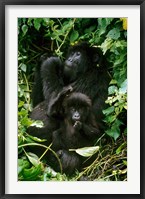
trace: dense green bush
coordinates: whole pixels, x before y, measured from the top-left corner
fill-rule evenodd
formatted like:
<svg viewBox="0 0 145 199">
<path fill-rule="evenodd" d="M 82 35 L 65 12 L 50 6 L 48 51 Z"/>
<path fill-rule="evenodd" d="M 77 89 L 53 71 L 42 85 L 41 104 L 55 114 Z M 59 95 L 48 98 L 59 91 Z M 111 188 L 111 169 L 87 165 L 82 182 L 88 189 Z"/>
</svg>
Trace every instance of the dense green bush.
<svg viewBox="0 0 145 199">
<path fill-rule="evenodd" d="M 100 180 L 126 180 L 126 175 L 127 161 L 126 157 L 127 149 L 126 141 L 127 133 L 127 18 L 121 18 L 74 18 L 19 18 L 18 21 L 18 99 L 18 131 L 19 171 L 18 169 L 19 180 L 76 180 L 85 174 L 91 179 Z M 26 152 L 25 147 L 29 145 L 36 145 L 40 147 L 46 148 L 46 151 L 52 148 L 44 145 L 43 140 L 27 135 L 27 129 L 29 125 L 42 125 L 41 122 L 34 122 L 29 119 L 29 113 L 32 109 L 31 100 L 31 92 L 33 84 L 35 67 L 37 67 L 40 56 L 46 52 L 51 55 L 54 54 L 64 59 L 68 45 L 72 45 L 80 41 L 88 41 L 91 46 L 97 46 L 101 48 L 108 61 L 108 69 L 112 80 L 111 81 L 108 90 L 108 98 L 106 101 L 108 108 L 103 111 L 105 117 L 104 121 L 106 125 L 106 130 L 95 144 L 100 146 L 100 148 L 97 159 L 81 173 L 76 173 L 76 175 L 71 178 L 55 172 L 45 164 L 42 158 L 44 154 L 40 157 L 38 157 L 34 154 Z"/>
</svg>

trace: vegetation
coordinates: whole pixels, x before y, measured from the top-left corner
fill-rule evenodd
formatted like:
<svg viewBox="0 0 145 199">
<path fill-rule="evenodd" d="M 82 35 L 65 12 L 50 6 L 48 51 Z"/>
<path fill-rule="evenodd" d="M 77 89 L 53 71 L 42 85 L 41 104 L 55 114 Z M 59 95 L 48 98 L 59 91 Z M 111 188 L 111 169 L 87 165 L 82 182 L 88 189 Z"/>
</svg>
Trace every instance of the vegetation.
<svg viewBox="0 0 145 199">
<path fill-rule="evenodd" d="M 19 180 L 33 180 L 48 181 L 55 180 L 59 181 L 68 180 L 80 180 L 82 176 L 87 176 L 90 180 L 111 181 L 127 181 L 127 18 L 99 18 L 97 19 L 83 18 L 19 18 L 18 20 L 18 151 L 19 155 L 18 164 L 18 174 Z M 27 128 L 31 125 L 42 125 L 40 121 L 34 122 L 29 119 L 29 114 L 32 110 L 31 98 L 31 94 L 34 78 L 34 71 L 38 64 L 38 61 L 41 55 L 47 52 L 51 55 L 54 54 L 64 59 L 68 45 L 77 43 L 79 41 L 84 41 L 84 40 L 89 42 L 91 46 L 97 46 L 101 48 L 109 63 L 108 68 L 112 79 L 108 89 L 108 98 L 106 101 L 108 108 L 103 111 L 105 117 L 104 121 L 106 125 L 106 128 L 101 137 L 96 142 L 96 146 L 99 146 L 99 150 L 97 150 L 97 157 L 91 165 L 83 170 L 81 173 L 77 172 L 74 176 L 69 177 L 64 174 L 53 171 L 46 163 L 43 158 L 44 154 L 40 157 L 30 151 L 31 152 L 26 151 L 26 146 L 34 146 L 46 148 L 45 154 L 49 150 L 51 150 L 51 146 L 45 146 L 43 140 L 27 135 Z"/>
</svg>

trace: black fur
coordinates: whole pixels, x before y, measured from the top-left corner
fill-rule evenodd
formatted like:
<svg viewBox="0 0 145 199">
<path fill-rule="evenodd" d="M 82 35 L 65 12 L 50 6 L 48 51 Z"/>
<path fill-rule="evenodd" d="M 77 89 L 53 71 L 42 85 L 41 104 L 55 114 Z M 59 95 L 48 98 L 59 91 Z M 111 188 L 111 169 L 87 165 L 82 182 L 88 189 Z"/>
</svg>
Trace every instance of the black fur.
<svg viewBox="0 0 145 199">
<path fill-rule="evenodd" d="M 85 95 L 81 93 L 72 93 L 72 94 L 64 99 L 62 106 L 64 117 L 64 121 L 59 129 L 54 132 L 53 133 L 53 148 L 56 150 L 62 149 L 79 148 L 85 146 L 90 146 L 90 145 L 96 136 L 99 132 L 98 124 L 97 123 L 92 112 L 91 100 Z M 74 114 L 77 112 L 79 116 L 79 117 L 74 118 Z M 58 137 L 59 139 L 56 138 Z"/>
<path fill-rule="evenodd" d="M 101 124 L 103 114 L 101 113 L 105 106 L 105 101 L 107 97 L 108 91 L 108 86 L 110 79 L 107 70 L 107 64 L 105 58 L 99 48 L 91 47 L 85 43 L 81 43 L 71 47 L 68 51 L 68 54 L 64 63 L 57 57 L 52 57 L 48 58 L 42 62 L 41 71 L 40 75 L 41 77 L 43 89 L 43 98 L 47 101 L 48 105 L 48 110 L 51 110 L 50 106 L 52 102 L 62 90 L 66 87 L 70 85 L 72 86 L 74 92 L 79 92 L 85 94 L 90 97 L 92 101 L 93 109 L 97 122 Z M 41 93 L 38 86 L 38 91 L 35 87 L 35 92 L 33 95 L 33 102 Z M 80 52 L 78 59 L 73 54 Z M 47 111 L 48 115 L 51 115 L 51 112 Z M 37 104 L 38 104 L 42 101 L 38 101 Z"/>
<path fill-rule="evenodd" d="M 99 132 L 98 126 L 94 118 L 94 116 L 92 112 L 91 100 L 85 95 L 81 93 L 72 93 L 72 94 L 64 99 L 63 104 L 62 102 L 62 107 L 64 115 L 64 121 L 59 129 L 53 132 L 52 137 L 52 148 L 58 155 L 60 159 L 62 166 L 63 172 L 70 174 L 71 174 L 77 169 L 79 170 L 82 166 L 82 162 L 83 158 L 80 156 L 75 153 L 77 152 L 70 152 L 69 149 L 75 149 L 88 146 L 93 146 L 96 137 L 98 136 Z M 57 161 L 56 162 L 52 159 L 51 163 L 54 169 L 58 171 L 59 171 L 59 165 Z M 73 116 L 77 113 L 77 117 Z"/>
<path fill-rule="evenodd" d="M 110 79 L 107 69 L 107 64 L 105 58 L 99 48 L 91 47 L 85 43 L 81 43 L 71 47 L 68 51 L 68 54 L 65 61 L 63 62 L 57 57 L 52 57 L 43 59 L 40 70 L 37 73 L 40 78 L 38 83 L 36 79 L 35 85 L 42 85 L 38 87 L 34 86 L 33 94 L 32 99 L 35 103 L 34 106 L 36 106 L 32 112 L 31 117 L 32 119 L 45 121 L 43 128 L 31 127 L 28 130 L 29 133 L 33 135 L 38 137 L 47 139 L 48 143 L 54 142 L 54 150 L 62 157 L 61 160 L 65 171 L 69 168 L 73 171 L 72 167 L 68 164 L 70 166 L 65 166 L 65 162 L 69 162 L 72 158 L 72 164 L 79 168 L 81 163 L 79 158 L 77 154 L 70 155 L 70 153 L 68 150 L 71 146 L 71 142 L 65 140 L 63 145 L 62 142 L 62 138 L 61 133 L 57 133 L 60 131 L 62 132 L 62 129 L 66 130 L 65 133 L 67 132 L 66 127 L 66 123 L 64 122 L 65 116 L 62 109 L 62 104 L 66 95 L 70 92 L 75 92 L 81 93 L 87 96 L 91 101 L 91 111 L 94 118 L 93 120 L 86 120 L 87 128 L 83 124 L 83 135 L 80 140 L 79 133 L 75 140 L 74 136 L 71 137 L 72 143 L 72 147 L 80 147 L 87 146 L 92 144 L 92 140 L 97 134 L 90 133 L 90 130 L 93 126 L 91 122 L 93 121 L 97 122 L 97 131 L 103 127 L 102 122 L 103 115 L 102 111 L 105 107 L 105 100 L 107 99 L 108 91 L 108 87 Z M 57 142 L 61 143 L 59 147 L 57 148 Z M 39 90 L 42 86 L 43 90 Z M 70 136 L 68 133 L 68 137 L 70 140 Z M 43 91 L 43 97 L 41 92 Z M 42 103 L 42 98 L 44 100 Z M 40 95 L 41 97 L 37 97 Z M 39 102 L 39 98 L 41 99 Z M 54 141 L 54 137 L 56 141 Z"/>
</svg>

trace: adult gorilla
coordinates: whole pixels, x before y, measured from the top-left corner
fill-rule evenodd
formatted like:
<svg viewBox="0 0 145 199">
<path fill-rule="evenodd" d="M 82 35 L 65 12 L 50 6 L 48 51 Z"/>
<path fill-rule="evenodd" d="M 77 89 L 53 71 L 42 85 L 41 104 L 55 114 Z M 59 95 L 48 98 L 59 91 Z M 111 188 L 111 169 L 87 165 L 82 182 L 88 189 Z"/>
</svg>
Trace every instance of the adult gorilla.
<svg viewBox="0 0 145 199">
<path fill-rule="evenodd" d="M 36 79 L 34 88 L 33 93 L 32 100 L 35 101 L 34 106 L 36 106 L 31 114 L 31 118 L 36 120 L 40 120 L 44 121 L 44 128 L 31 127 L 28 132 L 39 137 L 51 137 L 51 130 L 53 131 L 58 128 L 61 122 L 61 113 L 59 107 L 55 105 L 59 95 L 61 93 L 69 91 L 72 87 L 73 92 L 77 92 L 82 93 L 86 95 L 91 99 L 93 108 L 92 109 L 99 128 L 103 127 L 102 126 L 102 118 L 103 114 L 102 111 L 105 107 L 105 100 L 107 99 L 108 89 L 110 78 L 108 74 L 106 60 L 102 53 L 100 49 L 96 47 L 90 47 L 86 42 L 82 42 L 69 48 L 67 56 L 65 61 L 63 62 L 57 57 L 50 57 L 43 60 L 42 62 L 40 71 L 36 71 L 38 79 Z M 42 90 L 37 85 L 42 83 L 43 92 L 43 96 L 44 101 L 42 103 L 39 99 L 39 93 L 41 94 Z M 50 130 L 50 135 L 48 135 Z"/>
</svg>

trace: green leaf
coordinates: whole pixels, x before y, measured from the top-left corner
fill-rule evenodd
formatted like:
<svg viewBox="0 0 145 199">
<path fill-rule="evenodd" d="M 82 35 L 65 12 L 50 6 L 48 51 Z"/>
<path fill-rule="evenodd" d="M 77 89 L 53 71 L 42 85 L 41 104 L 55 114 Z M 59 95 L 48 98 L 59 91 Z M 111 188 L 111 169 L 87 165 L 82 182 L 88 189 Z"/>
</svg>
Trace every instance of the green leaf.
<svg viewBox="0 0 145 199">
<path fill-rule="evenodd" d="M 126 143 L 127 142 L 123 143 L 117 148 L 116 153 L 117 155 L 120 154 L 123 148 L 126 147 Z"/>
<path fill-rule="evenodd" d="M 101 44 L 102 51 L 103 49 L 103 53 L 104 55 L 107 51 L 107 50 L 111 49 L 112 43 L 113 42 L 112 39 L 108 38 Z"/>
<path fill-rule="evenodd" d="M 108 94 L 111 95 L 117 92 L 118 90 L 118 88 L 117 87 L 113 85 L 114 86 L 110 86 L 108 89 Z"/>
<path fill-rule="evenodd" d="M 30 153 L 26 153 L 26 155 L 31 163 L 33 163 L 31 164 L 35 166 L 35 167 L 39 165 L 40 163 L 38 156 L 36 154 L 29 152 Z"/>
<path fill-rule="evenodd" d="M 116 40 L 120 37 L 120 32 L 118 28 L 113 28 L 112 31 L 111 29 L 107 35 L 107 39 L 108 38 Z"/>
<path fill-rule="evenodd" d="M 38 176 L 41 172 L 41 164 L 39 164 L 39 165 L 35 167 L 33 166 L 29 169 L 24 169 L 22 173 L 23 175 L 24 180 L 35 180 L 39 177 Z"/>
<path fill-rule="evenodd" d="M 18 175 L 21 173 L 24 168 L 28 168 L 30 165 L 31 164 L 27 161 L 29 160 L 19 159 L 18 160 Z"/>
<path fill-rule="evenodd" d="M 42 19 L 40 18 L 35 18 L 34 21 L 34 26 L 36 30 L 39 30 L 41 26 L 41 23 Z"/>
<path fill-rule="evenodd" d="M 27 59 L 27 56 L 21 56 L 23 57 L 18 57 L 18 61 L 22 60 Z"/>
<path fill-rule="evenodd" d="M 90 27 L 85 29 L 84 31 L 86 34 L 90 34 L 96 29 L 96 25 L 92 25 L 94 26 L 90 26 Z"/>
<path fill-rule="evenodd" d="M 123 163 L 126 167 L 127 165 L 127 161 L 125 160 L 123 160 Z"/>
<path fill-rule="evenodd" d="M 32 18 L 28 18 L 28 21 L 27 22 L 28 26 L 33 26 L 32 20 L 34 19 Z"/>
<path fill-rule="evenodd" d="M 106 131 L 107 135 L 109 135 L 109 136 L 114 138 L 115 142 L 116 140 L 120 135 L 120 130 L 116 127 L 117 128 L 113 127 L 112 128 Z"/>
<path fill-rule="evenodd" d="M 116 115 L 108 115 L 110 116 L 106 116 L 104 120 L 104 122 L 109 123 L 111 123 L 115 121 L 116 117 Z"/>
<path fill-rule="evenodd" d="M 114 79 L 112 79 L 110 83 L 110 85 L 113 84 L 117 84 L 117 81 Z"/>
<path fill-rule="evenodd" d="M 122 123 L 120 120 L 116 119 L 112 125 L 111 129 L 108 129 L 106 132 L 109 136 L 114 138 L 115 142 L 116 140 L 120 135 L 120 128 L 119 128 Z"/>
<path fill-rule="evenodd" d="M 68 151 L 74 151 L 80 155 L 84 157 L 89 157 L 93 155 L 99 150 L 99 146 L 96 146 L 92 147 L 87 147 L 76 149 L 71 149 Z"/>
<path fill-rule="evenodd" d="M 119 89 L 119 93 L 122 94 L 128 93 L 127 92 L 127 79 L 121 84 L 121 88 Z"/>
<path fill-rule="evenodd" d="M 27 66 L 25 64 L 21 63 L 20 66 L 21 70 L 25 72 L 26 72 Z"/>
<path fill-rule="evenodd" d="M 123 40 L 119 41 L 118 39 L 116 42 L 115 40 L 111 48 L 110 52 L 116 53 L 115 54 L 120 56 L 122 54 L 127 53 L 127 42 Z"/>
<path fill-rule="evenodd" d="M 98 18 L 98 24 L 99 36 L 100 36 L 105 33 L 108 26 L 109 24 L 110 26 L 111 21 L 112 23 L 113 18 Z"/>
<path fill-rule="evenodd" d="M 23 36 L 24 35 L 26 34 L 28 30 L 28 27 L 25 23 L 22 27 Z"/>
<path fill-rule="evenodd" d="M 42 128 L 44 125 L 42 121 L 38 120 L 34 121 L 31 125 L 31 126 L 35 126 L 39 128 Z"/>
<path fill-rule="evenodd" d="M 114 123 L 114 125 L 119 127 L 119 126 L 123 124 L 123 122 L 118 119 L 116 119 Z"/>
<path fill-rule="evenodd" d="M 22 108 L 20 112 L 18 112 L 19 117 L 20 116 L 22 115 L 23 116 L 27 115 L 28 111 L 27 113 L 27 110 L 23 109 Z"/>
<path fill-rule="evenodd" d="M 43 18 L 43 25 L 45 26 L 49 26 L 50 25 L 51 27 L 51 22 L 50 18 Z"/>
<path fill-rule="evenodd" d="M 24 102 L 23 101 L 19 101 L 18 108 L 22 107 L 24 104 Z"/>
<path fill-rule="evenodd" d="M 72 43 L 78 39 L 79 35 L 79 33 L 78 32 L 74 30 L 71 34 L 70 37 L 70 42 Z"/>
<path fill-rule="evenodd" d="M 28 137 L 33 140 L 40 143 L 47 141 L 46 139 L 41 139 L 37 137 L 32 136 L 28 134 Z"/>
<path fill-rule="evenodd" d="M 103 112 L 105 115 L 109 115 L 110 113 L 114 112 L 114 108 L 115 109 L 113 105 L 112 107 L 106 108 L 108 109 L 103 110 Z"/>
</svg>

